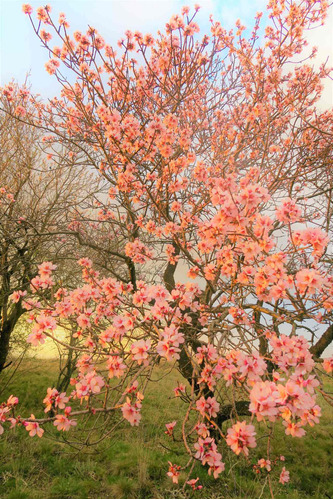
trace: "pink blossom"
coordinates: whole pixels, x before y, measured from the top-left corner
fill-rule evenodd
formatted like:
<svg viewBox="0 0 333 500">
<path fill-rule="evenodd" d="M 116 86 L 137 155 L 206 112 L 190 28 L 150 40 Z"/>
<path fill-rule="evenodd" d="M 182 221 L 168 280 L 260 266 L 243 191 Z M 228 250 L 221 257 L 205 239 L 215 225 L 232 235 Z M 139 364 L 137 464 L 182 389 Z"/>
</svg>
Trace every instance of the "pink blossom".
<svg viewBox="0 0 333 500">
<path fill-rule="evenodd" d="M 149 365 L 148 364 L 148 354 L 149 356 L 148 350 L 150 349 L 151 345 L 151 341 L 149 340 L 143 340 L 143 339 L 133 343 L 131 346 L 131 351 L 133 359 L 137 361 L 139 365 L 143 364 L 145 366 Z"/>
<path fill-rule="evenodd" d="M 304 429 L 302 427 L 302 423 L 300 422 L 295 423 L 286 421 L 284 421 L 283 424 L 286 428 L 285 431 L 286 435 L 290 435 L 294 437 L 303 437 L 306 433 Z"/>
<path fill-rule="evenodd" d="M 27 336 L 27 342 L 32 344 L 34 346 L 38 346 L 39 344 L 43 344 L 45 343 L 46 335 L 42 334 L 44 333 L 36 332 L 38 333 L 33 333 Z"/>
<path fill-rule="evenodd" d="M 169 361 L 173 361 L 179 359 L 179 355 L 180 349 L 179 347 L 184 341 L 183 333 L 179 332 L 177 328 L 172 326 L 173 327 L 166 327 L 162 334 L 162 340 L 157 344 L 156 349 L 157 353 L 162 357 L 164 357 Z"/>
<path fill-rule="evenodd" d="M 308 228 L 299 233 L 299 237 L 302 243 L 306 245 L 312 245 L 313 249 L 312 255 L 320 257 L 324 252 L 329 242 L 329 237 L 325 232 L 318 228 Z"/>
<path fill-rule="evenodd" d="M 2 407 L 0 407 L 0 424 L 1 422 L 4 423 L 7 419 L 7 414 L 10 410 L 10 408 L 6 406 Z M 0 434 L 2 434 L 4 431 L 3 427 L 1 425 L 1 430 Z"/>
<path fill-rule="evenodd" d="M 169 470 L 167 474 L 168 476 L 172 478 L 173 483 L 177 484 L 178 482 L 178 478 L 180 474 L 179 469 L 180 471 L 181 467 L 175 464 L 173 465 L 169 460 Z"/>
<path fill-rule="evenodd" d="M 186 389 L 186 386 L 184 384 L 180 384 L 172 390 L 174 390 L 175 397 L 178 397 L 182 394 L 180 393 L 184 393 Z"/>
<path fill-rule="evenodd" d="M 31 14 L 33 10 L 31 6 L 32 5 L 27 4 L 23 4 L 22 7 L 22 11 L 26 14 L 30 15 Z"/>
<path fill-rule="evenodd" d="M 329 358 L 324 360 L 322 365 L 324 370 L 329 374 L 333 372 L 333 357 Z"/>
<path fill-rule="evenodd" d="M 203 361 L 205 359 L 208 361 L 214 361 L 218 358 L 216 349 L 213 345 L 209 344 L 206 346 L 198 347 L 196 357 L 200 365 Z"/>
<path fill-rule="evenodd" d="M 35 419 L 35 417 L 32 413 L 29 421 L 24 422 L 26 429 L 29 433 L 30 436 L 33 437 L 36 435 L 39 437 L 42 437 L 44 430 L 40 428 L 39 423 L 34 421 Z"/>
<path fill-rule="evenodd" d="M 136 239 L 132 242 L 128 242 L 125 246 L 125 254 L 133 260 L 133 262 L 141 264 L 145 263 L 147 260 L 152 258 L 152 253 L 140 240 Z"/>
<path fill-rule="evenodd" d="M 19 400 L 16 396 L 11 395 L 8 399 L 7 402 L 7 406 L 16 406 L 18 404 Z"/>
<path fill-rule="evenodd" d="M 86 314 L 80 314 L 79 317 L 78 315 L 76 320 L 78 325 L 78 326 L 84 330 L 88 328 L 90 328 L 91 324 L 89 318 Z"/>
<path fill-rule="evenodd" d="M 222 455 L 217 452 L 217 447 L 214 439 L 207 437 L 204 439 L 199 438 L 198 442 L 194 444 L 194 447 L 197 451 L 195 457 L 201 461 L 203 465 L 207 464 L 209 466 L 208 473 L 209 475 L 213 473 L 214 478 L 217 478 L 220 473 L 224 470 L 225 464 L 221 461 Z"/>
<path fill-rule="evenodd" d="M 53 75 L 56 71 L 59 66 L 60 66 L 60 62 L 58 60 L 54 59 L 50 59 L 46 64 L 45 62 L 45 67 L 47 72 L 51 75 Z"/>
<path fill-rule="evenodd" d="M 317 405 L 316 405 L 308 410 L 306 410 L 301 416 L 301 420 L 303 425 L 308 424 L 312 427 L 316 424 L 320 423 L 319 422 L 319 418 L 321 415 L 321 408 Z"/>
<path fill-rule="evenodd" d="M 255 383 L 250 393 L 250 404 L 249 408 L 251 412 L 256 414 L 257 420 L 260 421 L 267 416 L 269 420 L 274 421 L 279 411 L 278 407 L 277 407 L 279 395 L 276 384 L 273 382 L 266 381 L 264 382 L 259 382 Z"/>
<path fill-rule="evenodd" d="M 281 205 L 280 206 L 276 211 L 276 216 L 279 221 L 286 223 L 294 222 L 298 220 L 299 220 L 300 217 L 302 212 L 299 206 L 297 206 L 295 201 L 289 198 L 285 198 L 287 199 L 283 200 Z"/>
<path fill-rule="evenodd" d="M 100 393 L 101 389 L 105 384 L 105 383 L 102 377 L 96 374 L 95 370 L 91 370 L 93 371 L 88 372 L 85 378 L 90 387 L 90 391 L 94 394 L 96 394 Z"/>
<path fill-rule="evenodd" d="M 239 355 L 237 362 L 239 369 L 240 376 L 243 378 L 247 377 L 250 380 L 258 380 L 264 374 L 267 367 L 266 363 L 262 357 L 257 353 L 253 351 L 251 355 L 246 355 L 242 353 Z"/>
<path fill-rule="evenodd" d="M 76 426 L 77 424 L 78 423 L 74 420 L 71 420 L 66 417 L 65 415 L 59 414 L 60 415 L 56 415 L 56 418 L 54 422 L 54 426 L 56 426 L 58 431 L 69 431 L 71 427 L 72 426 Z"/>
<path fill-rule="evenodd" d="M 302 269 L 296 273 L 296 281 L 298 289 L 301 294 L 305 294 L 312 295 L 318 291 L 321 291 L 323 283 L 323 278 L 319 272 L 314 269 Z"/>
<path fill-rule="evenodd" d="M 279 481 L 281 484 L 285 484 L 285 483 L 289 482 L 290 478 L 290 474 L 289 471 L 286 470 L 284 466 L 280 475 Z"/>
<path fill-rule="evenodd" d="M 125 316 L 118 315 L 113 318 L 113 326 L 114 328 L 120 336 L 124 335 L 126 332 L 133 328 L 134 323 L 133 318 Z"/>
<path fill-rule="evenodd" d="M 195 429 L 197 433 L 200 437 L 204 438 L 204 439 L 209 436 L 209 431 L 207 427 L 204 423 L 198 423 L 195 427 Z"/>
<path fill-rule="evenodd" d="M 66 405 L 66 404 L 69 400 L 69 398 L 67 397 L 65 392 L 61 393 L 58 392 L 57 389 L 53 388 L 54 389 L 48 388 L 47 390 L 47 394 L 43 401 L 43 402 L 46 406 L 45 411 L 44 409 L 45 413 L 49 412 L 52 408 L 54 405 L 55 409 L 57 407 L 60 409 L 64 409 Z"/>
<path fill-rule="evenodd" d="M 192 479 L 186 482 L 190 487 L 191 485 L 191 487 L 193 491 L 202 489 L 203 488 L 202 485 L 197 485 L 198 480 L 199 482 L 199 477 L 195 478 L 197 479 Z"/>
<path fill-rule="evenodd" d="M 39 272 L 39 276 L 42 278 L 48 278 L 57 267 L 56 265 L 55 265 L 51 262 L 44 262 L 40 265 L 38 265 Z"/>
<path fill-rule="evenodd" d="M 130 399 L 126 397 L 126 402 L 122 407 L 122 412 L 123 416 L 131 425 L 132 426 L 138 426 L 141 419 L 140 408 L 141 410 L 141 404 L 137 402 L 135 405 L 132 405 Z"/>
<path fill-rule="evenodd" d="M 111 355 L 107 360 L 107 364 L 109 372 L 108 373 L 109 378 L 115 377 L 120 378 L 124 373 L 127 367 L 123 362 L 123 358 L 117 355 Z"/>
<path fill-rule="evenodd" d="M 258 460 L 258 464 L 260 467 L 261 468 L 266 468 L 266 469 L 268 472 L 271 471 L 271 461 L 263 458 Z"/>
<path fill-rule="evenodd" d="M 175 426 L 177 422 L 178 421 L 174 421 L 172 422 L 171 422 L 167 424 L 165 424 L 165 425 L 167 429 L 167 431 L 165 431 L 165 435 L 166 434 L 170 436 L 174 435 L 173 434 L 173 431 Z"/>
<path fill-rule="evenodd" d="M 238 422 L 228 429 L 227 434 L 226 442 L 234 452 L 238 455 L 243 452 L 246 457 L 249 453 L 249 448 L 253 448 L 256 447 L 256 442 L 255 437 L 256 433 L 253 425 L 247 425 L 246 421 Z"/>
<path fill-rule="evenodd" d="M 203 395 L 198 401 L 197 399 L 196 406 L 197 409 L 201 414 L 204 417 L 206 412 L 211 418 L 215 418 L 216 417 L 220 407 L 219 403 L 216 401 L 215 397 L 208 397 L 206 401 Z"/>
<path fill-rule="evenodd" d="M 92 261 L 88 258 L 81 258 L 80 260 L 79 258 L 78 264 L 83 267 L 91 268 L 92 266 Z"/>
</svg>

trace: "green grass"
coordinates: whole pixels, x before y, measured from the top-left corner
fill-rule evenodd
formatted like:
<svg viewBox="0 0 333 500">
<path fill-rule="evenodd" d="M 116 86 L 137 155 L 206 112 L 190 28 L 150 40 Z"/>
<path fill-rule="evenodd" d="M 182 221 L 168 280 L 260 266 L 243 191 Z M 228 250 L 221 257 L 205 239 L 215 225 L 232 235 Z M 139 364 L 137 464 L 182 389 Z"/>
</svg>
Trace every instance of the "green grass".
<svg viewBox="0 0 333 500">
<path fill-rule="evenodd" d="M 47 431 L 42 439 L 29 437 L 23 428 L 5 432 L 0 438 L 0 498 L 233 498 L 268 498 L 270 493 L 263 476 L 259 477 L 253 472 L 252 465 L 265 454 L 265 440 L 259 440 L 257 448 L 252 451 L 249 463 L 244 459 L 239 459 L 223 445 L 223 460 L 226 464 L 226 470 L 215 481 L 200 464 L 196 464 L 191 477 L 199 477 L 204 490 L 193 492 L 187 487 L 184 494 L 181 487 L 186 476 L 185 472 L 181 473 L 179 486 L 173 484 L 166 475 L 169 460 L 183 466 L 188 458 L 180 443 L 173 443 L 164 433 L 164 424 L 175 419 L 180 422 L 185 410 L 180 400 L 171 398 L 173 389 L 182 378 L 174 370 L 156 386 L 151 386 L 147 391 L 142 411 L 143 417 L 139 428 L 133 428 L 126 423 L 96 448 L 88 448 L 76 453 L 58 439 L 60 433 Z M 332 408 L 321 397 L 319 403 L 323 409 L 321 423 L 313 428 L 307 428 L 307 436 L 303 440 L 286 436 L 280 426 L 276 426 L 275 434 L 272 442 L 273 456 L 285 455 L 285 466 L 290 472 L 290 483 L 283 486 L 278 483 L 277 479 L 281 466 L 274 473 L 273 489 L 276 498 L 333 498 Z M 53 385 L 56 378 L 57 363 L 38 360 L 26 361 L 2 397 L 2 401 L 10 394 L 16 394 L 20 400 L 20 411 L 24 416 L 39 408 L 42 412 L 41 402 L 48 386 Z M 258 432 L 258 438 L 264 430 L 262 425 Z M 159 367 L 158 375 L 167 369 Z"/>
</svg>

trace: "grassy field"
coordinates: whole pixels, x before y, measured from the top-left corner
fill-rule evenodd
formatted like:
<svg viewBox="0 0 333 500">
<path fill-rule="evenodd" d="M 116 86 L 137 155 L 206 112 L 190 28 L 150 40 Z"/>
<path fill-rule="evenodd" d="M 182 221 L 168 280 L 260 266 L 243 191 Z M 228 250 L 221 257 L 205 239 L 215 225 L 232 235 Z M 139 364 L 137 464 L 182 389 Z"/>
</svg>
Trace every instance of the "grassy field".
<svg viewBox="0 0 333 500">
<path fill-rule="evenodd" d="M 211 478 L 200 464 L 196 465 L 191 477 L 199 477 L 204 489 L 194 492 L 188 487 L 182 492 L 182 485 L 185 474 L 180 476 L 180 486 L 174 485 L 167 476 L 168 460 L 183 466 L 187 461 L 187 456 L 179 445 L 164 435 L 164 424 L 180 417 L 183 412 L 181 400 L 170 398 L 173 389 L 182 378 L 173 370 L 158 387 L 152 386 L 145 395 L 142 422 L 138 428 L 132 428 L 126 422 L 111 438 L 104 441 L 95 449 L 89 448 L 78 454 L 47 433 L 42 439 L 29 437 L 23 428 L 0 435 L 0 498 L 212 498 L 270 498 L 270 493 L 264 479 L 257 476 L 245 459 L 237 459 L 233 453 L 224 449 L 222 458 L 227 467 L 218 480 Z M 273 443 L 273 450 L 276 455 L 284 454 L 286 461 L 285 466 L 290 472 L 290 483 L 283 486 L 274 479 L 274 493 L 276 498 L 333 498 L 333 486 L 332 409 L 322 398 L 319 402 L 323 409 L 321 424 L 308 430 L 305 439 L 287 437 L 282 430 L 277 430 Z M 57 362 L 42 360 L 29 360 L 23 364 L 1 398 L 14 394 L 20 398 L 20 414 L 26 415 L 40 407 L 38 415 L 42 415 L 42 402 L 48 386 L 53 385 L 56 378 Z M 252 464 L 265 455 L 263 439 L 251 455 Z M 167 369 L 160 367 L 158 375 Z M 277 479 L 280 468 L 273 476 Z"/>
</svg>

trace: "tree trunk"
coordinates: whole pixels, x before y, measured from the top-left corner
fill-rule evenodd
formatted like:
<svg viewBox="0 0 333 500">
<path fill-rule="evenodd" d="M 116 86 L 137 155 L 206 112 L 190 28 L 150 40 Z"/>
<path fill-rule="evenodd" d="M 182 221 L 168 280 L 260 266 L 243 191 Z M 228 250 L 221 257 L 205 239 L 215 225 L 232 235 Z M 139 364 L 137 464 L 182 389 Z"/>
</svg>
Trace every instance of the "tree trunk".
<svg viewBox="0 0 333 500">
<path fill-rule="evenodd" d="M 328 346 L 332 343 L 333 339 L 333 325 L 330 325 L 328 328 L 317 342 L 310 349 L 311 354 L 316 358 L 320 358 L 321 355 Z"/>
<path fill-rule="evenodd" d="M 7 367 L 6 362 L 8 354 L 9 349 L 10 337 L 12 332 L 12 328 L 7 321 L 3 326 L 0 331 L 0 373 Z"/>
<path fill-rule="evenodd" d="M 9 350 L 10 340 L 11 335 L 14 329 L 16 324 L 20 317 L 23 313 L 23 309 L 20 303 L 16 303 L 9 317 L 6 321 L 3 321 L 0 330 L 0 373 L 8 366 L 9 366 L 6 362 Z"/>
</svg>

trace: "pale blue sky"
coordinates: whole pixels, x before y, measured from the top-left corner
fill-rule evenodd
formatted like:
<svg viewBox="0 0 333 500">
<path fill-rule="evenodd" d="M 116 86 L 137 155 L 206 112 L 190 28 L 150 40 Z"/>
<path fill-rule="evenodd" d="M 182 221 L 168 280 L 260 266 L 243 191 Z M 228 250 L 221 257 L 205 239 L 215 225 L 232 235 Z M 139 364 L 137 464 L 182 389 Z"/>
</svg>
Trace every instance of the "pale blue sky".
<svg viewBox="0 0 333 500">
<path fill-rule="evenodd" d="M 30 3 L 34 9 L 41 5 L 50 4 L 57 20 L 59 12 L 64 12 L 73 30 L 85 31 L 88 25 L 94 26 L 101 34 L 109 44 L 114 45 L 123 34 L 126 29 L 138 30 L 144 32 L 155 32 L 159 29 L 163 29 L 165 24 L 174 13 L 180 12 L 181 6 L 186 5 L 193 6 L 197 2 L 201 7 L 197 19 L 203 32 L 209 33 L 209 15 L 213 14 L 214 18 L 220 21 L 225 28 L 231 29 L 239 17 L 247 27 L 252 28 L 255 14 L 259 11 L 265 12 L 266 0 L 52 0 L 24 2 L 20 0 L 0 0 L 0 85 L 4 85 L 13 78 L 20 83 L 24 82 L 26 74 L 30 72 L 30 82 L 32 86 L 32 91 L 40 93 L 44 97 L 52 97 L 58 93 L 59 87 L 55 78 L 47 74 L 44 68 L 44 64 L 48 59 L 47 51 L 43 49 L 30 24 L 29 18 L 22 11 L 22 3 Z M 333 25 L 331 8 L 331 14 L 325 27 L 311 32 L 309 36 L 310 43 L 319 47 L 320 61 L 324 60 L 333 53 L 332 39 Z M 324 107 L 333 105 L 333 89 L 332 85 L 326 89 L 323 101 Z"/>
<path fill-rule="evenodd" d="M 46 73 L 44 65 L 48 58 L 48 54 L 41 46 L 31 27 L 28 16 L 24 15 L 21 8 L 23 3 L 30 3 L 34 9 L 49 2 L 57 19 L 59 12 L 65 12 L 72 29 L 85 31 L 88 24 L 95 27 L 110 45 L 114 44 L 122 35 L 126 29 L 139 30 L 143 32 L 155 32 L 159 29 L 163 29 L 173 13 L 180 12 L 181 6 L 186 5 L 192 6 L 196 3 L 202 6 L 198 15 L 198 19 L 203 31 L 209 32 L 209 15 L 213 14 L 216 19 L 220 20 L 225 27 L 229 28 L 234 27 L 234 23 L 238 17 L 247 25 L 252 26 L 255 13 L 265 9 L 266 0 L 205 0 L 83 0 L 57 0 L 24 2 L 20 0 L 0 0 L 0 71 L 1 85 L 5 85 L 12 77 L 22 83 L 28 71 L 33 91 L 41 93 L 45 98 L 57 93 L 58 88 L 55 79 Z"/>
</svg>

